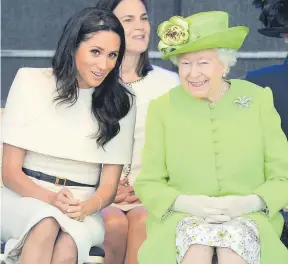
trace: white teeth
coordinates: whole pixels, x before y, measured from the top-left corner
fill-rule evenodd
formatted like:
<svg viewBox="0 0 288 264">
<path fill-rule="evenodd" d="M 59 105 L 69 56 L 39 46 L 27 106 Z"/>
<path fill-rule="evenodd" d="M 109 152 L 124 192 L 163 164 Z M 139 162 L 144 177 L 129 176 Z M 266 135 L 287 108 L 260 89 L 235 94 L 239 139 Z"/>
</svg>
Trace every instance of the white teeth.
<svg viewBox="0 0 288 264">
<path fill-rule="evenodd" d="M 99 77 L 103 76 L 104 75 L 99 73 L 93 72 L 92 71 L 93 74 Z"/>
<path fill-rule="evenodd" d="M 205 81 L 203 82 L 196 82 L 198 83 L 194 82 L 191 82 L 192 85 L 202 85 L 206 82 Z"/>
<path fill-rule="evenodd" d="M 143 36 L 136 36 L 132 38 L 136 39 L 143 39 L 145 37 Z"/>
</svg>

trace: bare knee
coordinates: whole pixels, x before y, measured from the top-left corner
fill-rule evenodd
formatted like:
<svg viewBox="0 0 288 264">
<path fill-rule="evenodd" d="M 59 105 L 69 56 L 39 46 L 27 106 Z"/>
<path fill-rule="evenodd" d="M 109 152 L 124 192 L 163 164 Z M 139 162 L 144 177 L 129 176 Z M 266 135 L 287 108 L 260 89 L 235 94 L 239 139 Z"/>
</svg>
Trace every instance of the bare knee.
<svg viewBox="0 0 288 264">
<path fill-rule="evenodd" d="M 123 236 L 127 235 L 128 229 L 128 222 L 125 214 L 120 210 L 118 208 L 108 207 L 109 208 L 105 208 L 102 212 L 106 234 L 110 236 L 112 235 Z"/>
<path fill-rule="evenodd" d="M 216 250 L 218 258 L 221 258 L 222 256 L 226 257 L 224 256 L 236 254 L 234 251 L 229 248 L 224 248 L 218 247 Z"/>
<path fill-rule="evenodd" d="M 211 263 L 212 261 L 214 250 L 214 248 L 208 246 L 200 245 L 192 245 L 188 250 L 185 255 L 183 261 L 184 264 L 192 262 L 190 261 L 195 261 L 195 262 L 199 261 L 199 263 L 207 263 Z M 200 261 L 201 259 L 201 262 Z"/>
<path fill-rule="evenodd" d="M 203 245 L 201 245 L 195 244 L 197 245 L 192 245 L 189 249 L 190 251 L 202 253 L 205 255 L 210 256 L 212 257 L 214 252 L 214 248 L 212 247 L 207 246 Z"/>
<path fill-rule="evenodd" d="M 127 213 L 127 217 L 129 225 L 129 227 L 133 227 L 131 226 L 142 228 L 146 226 L 146 221 L 148 213 L 145 207 L 140 206 L 142 207 L 136 207 L 132 209 Z"/>
<path fill-rule="evenodd" d="M 37 243 L 41 244 L 47 242 L 55 242 L 57 236 L 59 232 L 60 227 L 58 223 L 55 218 L 50 217 L 42 219 L 38 224 L 35 225 L 31 231 L 31 235 L 33 233 L 34 238 L 37 239 Z"/>
<path fill-rule="evenodd" d="M 148 213 L 146 209 L 143 207 L 137 207 L 132 209 L 128 212 L 127 216 L 129 228 L 129 234 L 130 236 L 134 234 L 137 236 L 143 237 L 146 236 L 146 221 Z"/>
<path fill-rule="evenodd" d="M 55 247 L 55 253 L 53 254 L 57 254 L 57 263 L 76 263 L 77 257 L 77 247 L 75 242 L 73 238 L 68 233 L 62 232 L 61 232 L 57 240 Z"/>
<path fill-rule="evenodd" d="M 246 264 L 246 263 L 236 252 L 229 248 L 220 248 L 220 247 L 216 249 L 218 261 L 219 264 L 226 263 L 230 263 L 228 262 L 233 261 L 233 263 Z"/>
</svg>

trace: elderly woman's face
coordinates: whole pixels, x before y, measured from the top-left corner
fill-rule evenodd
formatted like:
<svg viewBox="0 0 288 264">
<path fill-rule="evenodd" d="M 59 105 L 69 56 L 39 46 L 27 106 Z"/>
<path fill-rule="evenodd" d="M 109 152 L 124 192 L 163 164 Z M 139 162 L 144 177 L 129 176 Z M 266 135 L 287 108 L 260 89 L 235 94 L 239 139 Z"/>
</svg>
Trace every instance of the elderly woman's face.
<svg viewBox="0 0 288 264">
<path fill-rule="evenodd" d="M 76 52 L 75 60 L 77 71 L 77 79 L 79 88 L 86 88 L 95 87 L 99 86 L 106 77 L 115 66 L 116 64 L 121 42 L 119 36 L 115 33 L 111 31 L 99 31 L 92 34 L 90 38 L 82 42 L 79 46 Z"/>
<path fill-rule="evenodd" d="M 186 53 L 178 57 L 179 72 L 180 78 L 182 85 L 186 91 L 190 93 L 193 97 L 200 98 L 209 98 L 215 96 L 221 90 L 222 86 L 222 77 L 226 70 L 223 64 L 219 59 L 216 48 L 209 50 L 205 50 L 196 52 Z"/>
</svg>

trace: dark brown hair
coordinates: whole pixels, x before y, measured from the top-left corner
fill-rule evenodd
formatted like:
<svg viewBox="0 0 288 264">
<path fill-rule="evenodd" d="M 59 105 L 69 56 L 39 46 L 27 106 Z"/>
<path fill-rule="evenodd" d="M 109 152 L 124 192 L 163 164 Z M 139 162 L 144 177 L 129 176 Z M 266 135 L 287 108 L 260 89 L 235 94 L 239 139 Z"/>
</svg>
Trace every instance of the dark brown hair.
<svg viewBox="0 0 288 264">
<path fill-rule="evenodd" d="M 147 50 L 140 54 L 140 59 L 139 59 L 136 71 L 138 76 L 141 77 L 145 77 L 148 73 L 150 71 L 153 69 L 151 63 L 150 65 L 149 57 L 148 48 Z M 98 8 L 105 9 L 109 10 L 113 12 L 114 10 L 122 0 L 98 0 L 96 4 L 97 9 Z M 140 0 L 143 4 L 145 6 L 146 10 L 148 10 L 148 6 L 146 0 Z"/>
</svg>

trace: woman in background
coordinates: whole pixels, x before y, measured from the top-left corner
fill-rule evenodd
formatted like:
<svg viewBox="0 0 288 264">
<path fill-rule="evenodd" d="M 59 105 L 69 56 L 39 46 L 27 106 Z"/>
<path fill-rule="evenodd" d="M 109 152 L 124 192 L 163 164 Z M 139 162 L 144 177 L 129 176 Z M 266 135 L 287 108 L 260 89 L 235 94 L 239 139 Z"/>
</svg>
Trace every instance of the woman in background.
<svg viewBox="0 0 288 264">
<path fill-rule="evenodd" d="M 178 85 L 179 79 L 177 74 L 156 66 L 150 64 L 148 56 L 148 48 L 150 33 L 150 29 L 149 18 L 147 12 L 147 3 L 143 0 L 99 0 L 96 6 L 100 8 L 104 8 L 113 11 L 121 23 L 125 30 L 126 50 L 120 70 L 120 75 L 124 83 L 132 88 L 136 96 L 137 113 L 134 140 L 134 144 L 132 164 L 127 164 L 124 168 L 117 195 L 112 206 L 106 208 L 102 211 L 104 219 L 105 228 L 106 232 L 104 246 L 106 255 L 105 260 L 105 264 L 113 264 L 118 263 L 137 264 L 137 253 L 140 246 L 146 237 L 146 228 L 145 224 L 147 212 L 135 194 L 133 186 L 135 179 L 141 168 L 141 153 L 144 143 L 144 131 L 147 108 L 150 101 L 158 97 L 172 88 Z"/>
</svg>

